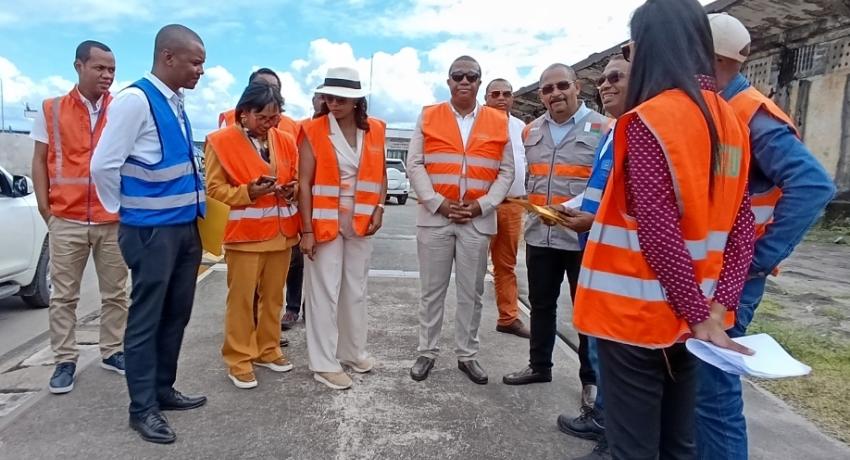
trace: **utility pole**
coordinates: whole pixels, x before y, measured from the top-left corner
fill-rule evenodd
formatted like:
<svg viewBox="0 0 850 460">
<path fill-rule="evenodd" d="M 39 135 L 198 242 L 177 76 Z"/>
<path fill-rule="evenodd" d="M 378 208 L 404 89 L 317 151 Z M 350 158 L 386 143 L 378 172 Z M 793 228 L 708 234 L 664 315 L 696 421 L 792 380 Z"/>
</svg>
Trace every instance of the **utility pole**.
<svg viewBox="0 0 850 460">
<path fill-rule="evenodd" d="M 4 97 L 3 80 L 0 76 L 0 132 L 5 132 L 6 128 L 5 123 L 5 112 Z"/>
<path fill-rule="evenodd" d="M 371 98 L 373 91 L 372 81 L 373 81 L 374 56 L 374 53 L 373 52 L 370 58 L 370 74 L 369 89 L 369 93 L 367 105 L 371 109 L 372 105 L 371 104 Z"/>
</svg>

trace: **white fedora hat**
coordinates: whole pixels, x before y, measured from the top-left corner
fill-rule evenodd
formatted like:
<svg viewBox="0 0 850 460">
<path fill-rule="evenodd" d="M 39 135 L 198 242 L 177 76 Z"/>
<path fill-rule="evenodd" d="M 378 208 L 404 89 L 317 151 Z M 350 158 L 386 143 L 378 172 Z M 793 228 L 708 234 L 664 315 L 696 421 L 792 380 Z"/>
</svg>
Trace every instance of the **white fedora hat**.
<svg viewBox="0 0 850 460">
<path fill-rule="evenodd" d="M 334 68 L 329 68 L 323 83 L 320 87 L 316 89 L 316 93 L 323 94 L 333 95 L 346 98 L 363 98 L 369 93 L 362 87 L 358 71 L 356 69 L 348 67 L 336 67 Z"/>
</svg>

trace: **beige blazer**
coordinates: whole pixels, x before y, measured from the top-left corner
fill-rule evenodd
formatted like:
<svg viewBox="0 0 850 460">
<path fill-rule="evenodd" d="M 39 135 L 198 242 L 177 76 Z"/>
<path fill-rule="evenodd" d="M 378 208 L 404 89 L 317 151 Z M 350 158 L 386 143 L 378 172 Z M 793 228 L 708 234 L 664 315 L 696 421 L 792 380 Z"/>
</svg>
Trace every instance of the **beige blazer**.
<svg viewBox="0 0 850 460">
<path fill-rule="evenodd" d="M 425 167 L 423 149 L 424 139 L 421 127 L 421 113 L 409 143 L 407 166 L 407 172 L 412 186 L 419 201 L 417 213 L 417 226 L 428 227 L 439 227 L 449 225 L 451 221 L 437 212 L 445 197 L 435 191 Z M 497 228 L 495 209 L 505 198 L 514 180 L 514 167 L 513 148 L 509 140 L 504 147 L 498 175 L 487 194 L 478 199 L 482 211 L 482 215 L 472 220 L 471 224 L 482 234 L 495 235 Z"/>
</svg>

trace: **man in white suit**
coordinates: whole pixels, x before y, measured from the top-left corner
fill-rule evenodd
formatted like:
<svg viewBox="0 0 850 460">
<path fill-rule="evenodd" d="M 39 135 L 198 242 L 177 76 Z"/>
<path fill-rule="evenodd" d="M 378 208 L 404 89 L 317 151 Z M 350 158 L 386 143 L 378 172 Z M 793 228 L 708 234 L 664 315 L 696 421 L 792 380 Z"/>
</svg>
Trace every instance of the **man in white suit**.
<svg viewBox="0 0 850 460">
<path fill-rule="evenodd" d="M 409 147 L 408 173 L 419 201 L 417 217 L 417 242 L 421 284 L 419 356 L 410 372 L 413 379 L 419 381 L 426 379 L 439 353 L 438 344 L 443 320 L 446 294 L 454 263 L 458 297 L 455 324 L 456 353 L 459 368 L 476 384 L 486 384 L 489 378 L 476 360 L 479 347 L 478 332 L 481 314 L 488 247 L 497 227 L 495 210 L 508 193 L 514 178 L 514 158 L 509 136 L 508 119 L 504 111 L 479 105 L 475 99 L 481 82 L 481 66 L 470 56 L 461 56 L 452 63 L 447 81 L 451 95 L 450 101 L 423 108 Z"/>
</svg>

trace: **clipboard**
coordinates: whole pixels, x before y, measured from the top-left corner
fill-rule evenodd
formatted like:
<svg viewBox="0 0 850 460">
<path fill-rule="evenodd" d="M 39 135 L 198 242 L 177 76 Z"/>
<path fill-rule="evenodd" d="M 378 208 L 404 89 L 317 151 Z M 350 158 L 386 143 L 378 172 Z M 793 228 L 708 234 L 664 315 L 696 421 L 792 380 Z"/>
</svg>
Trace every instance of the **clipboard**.
<svg viewBox="0 0 850 460">
<path fill-rule="evenodd" d="M 531 213 L 539 216 L 548 221 L 568 228 L 567 222 L 556 213 L 545 207 L 534 204 L 525 199 L 515 198 L 507 198 L 506 201 L 513 203 L 518 204 Z"/>
<path fill-rule="evenodd" d="M 225 229 L 229 218 L 230 207 L 222 202 L 206 196 L 206 216 L 203 218 L 198 218 L 197 223 L 198 228 L 204 250 L 216 256 L 222 256 L 222 246 Z"/>
</svg>

